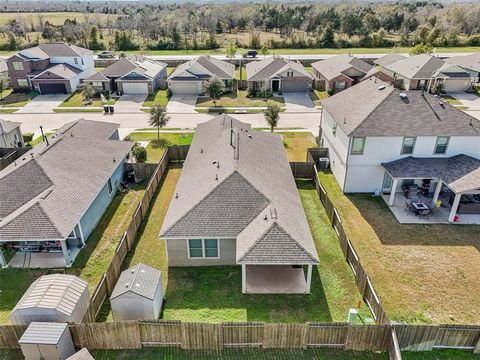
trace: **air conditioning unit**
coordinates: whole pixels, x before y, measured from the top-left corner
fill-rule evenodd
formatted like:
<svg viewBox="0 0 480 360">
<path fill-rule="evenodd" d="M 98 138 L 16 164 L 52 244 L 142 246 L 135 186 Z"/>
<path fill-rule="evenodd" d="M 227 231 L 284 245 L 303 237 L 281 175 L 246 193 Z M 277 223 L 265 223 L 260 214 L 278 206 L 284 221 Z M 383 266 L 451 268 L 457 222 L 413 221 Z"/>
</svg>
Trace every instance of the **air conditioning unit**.
<svg viewBox="0 0 480 360">
<path fill-rule="evenodd" d="M 318 160 L 318 165 L 319 169 L 324 170 L 326 170 L 330 168 L 330 161 L 328 157 L 320 157 Z"/>
</svg>

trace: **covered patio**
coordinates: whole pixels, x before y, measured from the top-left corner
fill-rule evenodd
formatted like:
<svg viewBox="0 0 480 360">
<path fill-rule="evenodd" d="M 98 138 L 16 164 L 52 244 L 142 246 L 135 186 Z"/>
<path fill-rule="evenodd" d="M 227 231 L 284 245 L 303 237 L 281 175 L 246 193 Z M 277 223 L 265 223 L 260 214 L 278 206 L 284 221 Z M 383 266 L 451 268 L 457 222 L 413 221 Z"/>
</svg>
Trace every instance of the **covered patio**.
<svg viewBox="0 0 480 360">
<path fill-rule="evenodd" d="M 400 223 L 444 223 L 467 224 L 480 224 L 480 160 L 466 155 L 461 154 L 448 158 L 424 158 L 408 157 L 387 163 L 382 164 L 385 170 L 385 174 L 382 192 L 382 196 L 389 206 L 394 215 Z"/>
</svg>

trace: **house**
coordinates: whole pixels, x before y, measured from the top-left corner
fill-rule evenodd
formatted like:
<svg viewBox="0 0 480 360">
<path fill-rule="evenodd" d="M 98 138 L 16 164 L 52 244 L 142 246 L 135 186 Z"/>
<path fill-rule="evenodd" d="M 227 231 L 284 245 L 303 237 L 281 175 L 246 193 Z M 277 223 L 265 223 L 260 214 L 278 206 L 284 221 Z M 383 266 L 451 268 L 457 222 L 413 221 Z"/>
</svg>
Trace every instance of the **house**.
<svg viewBox="0 0 480 360">
<path fill-rule="evenodd" d="M 242 293 L 310 293 L 312 266 L 318 264 L 319 260 L 283 144 L 281 136 L 274 133 L 252 131 L 250 124 L 243 123 L 227 115 L 221 115 L 198 126 L 160 232 L 160 238 L 165 239 L 169 266 L 201 266 L 240 265 L 242 272 Z M 306 267 L 306 278 L 302 267 Z"/>
<path fill-rule="evenodd" d="M 385 74 L 385 73 L 381 71 L 382 68 L 395 62 L 406 58 L 405 56 L 395 53 L 390 53 L 379 58 L 373 61 L 374 65 L 365 75 L 362 80 L 370 79 L 373 75 L 377 78 L 390 85 L 393 85 L 393 79 Z"/>
<path fill-rule="evenodd" d="M 301 63 L 292 61 L 281 57 L 271 57 L 267 59 L 249 62 L 246 66 L 246 72 L 249 92 L 253 92 L 261 90 L 267 90 L 273 92 L 307 92 L 314 77 L 303 67 Z"/>
<path fill-rule="evenodd" d="M 312 63 L 312 69 L 315 77 L 316 89 L 323 90 L 341 91 L 354 85 L 360 81 L 372 68 L 372 65 L 360 59 L 349 54 L 342 54 Z"/>
<path fill-rule="evenodd" d="M 469 73 L 473 82 L 478 84 L 480 81 L 480 53 L 474 53 L 469 55 L 459 56 L 453 57 L 446 59 L 446 62 L 460 67 L 464 70 Z"/>
<path fill-rule="evenodd" d="M 41 44 L 35 47 L 25 49 L 7 59 L 7 64 L 10 77 L 10 86 L 16 90 L 22 90 L 29 89 L 34 90 L 41 94 L 50 94 L 59 93 L 64 94 L 73 92 L 79 87 L 81 80 L 90 76 L 95 72 L 94 67 L 93 52 L 77 46 L 64 43 L 51 43 L 49 44 Z"/>
<path fill-rule="evenodd" d="M 229 63 L 209 56 L 201 56 L 180 65 L 179 64 L 167 79 L 168 87 L 173 95 L 185 95 L 189 94 L 194 95 L 198 95 L 204 93 L 204 86 L 207 81 L 214 77 L 215 77 L 223 81 L 226 88 L 230 88 L 232 86 L 235 75 L 235 65 Z"/>
<path fill-rule="evenodd" d="M 427 54 L 421 54 L 396 61 L 381 68 L 381 72 L 390 78 L 389 82 L 394 83 L 397 88 L 408 90 L 431 90 L 435 84 L 439 82 L 443 83 L 445 92 L 465 91 L 469 89 L 471 85 L 470 75 L 462 69 L 445 64 L 445 61 L 435 56 Z"/>
<path fill-rule="evenodd" d="M 110 302 L 114 321 L 135 320 L 151 320 L 158 319 L 161 312 L 163 300 L 163 293 L 161 272 L 144 264 L 140 263 L 133 267 L 122 272 L 114 288 L 110 297 Z"/>
<path fill-rule="evenodd" d="M 133 143 L 118 140 L 118 124 L 92 121 L 82 119 L 66 124 L 46 140 L 29 151 L 19 160 L 0 171 L 0 249 L 7 248 L 15 253 L 8 266 L 12 267 L 35 266 L 61 267 L 70 266 L 104 213 L 123 180 L 125 162 L 129 156 Z M 6 266 L 4 258 L 0 255 L 0 265 Z"/>
<path fill-rule="evenodd" d="M 115 62 L 106 68 L 96 73 L 83 81 L 91 84 L 99 92 L 118 93 L 119 95 L 126 94 L 152 94 L 160 87 L 165 86 L 165 80 L 167 76 L 167 64 L 141 57 L 139 58 L 123 58 Z"/>
<path fill-rule="evenodd" d="M 4 58 L 0 59 L 0 82 L 3 82 L 5 88 L 8 84 L 8 79 L 9 79 L 7 62 L 6 59 L 2 59 Z"/>
<path fill-rule="evenodd" d="M 381 67 L 384 67 L 392 64 L 395 62 L 406 59 L 407 57 L 403 55 L 396 53 L 389 53 L 373 61 L 374 65 Z"/>
<path fill-rule="evenodd" d="M 21 130 L 20 129 L 21 123 L 17 122 L 8 121 L 0 119 L 0 148 L 20 148 L 24 146 L 24 142 Z"/>
<path fill-rule="evenodd" d="M 453 221 L 457 213 L 456 202 L 468 202 L 469 195 L 480 193 L 480 176 L 474 165 L 480 158 L 480 124 L 478 120 L 442 101 L 437 97 L 425 92 L 413 91 L 403 92 L 372 77 L 341 93 L 324 100 L 321 124 L 320 144 L 329 149 L 331 170 L 344 193 L 372 193 L 393 194 L 393 200 L 387 200 L 392 207 L 396 193 L 398 202 L 401 198 L 398 193 L 410 185 L 415 184 L 422 186 L 424 180 L 428 180 L 429 188 L 425 193 L 434 204 L 442 192 L 445 215 L 442 222 Z M 436 164 L 427 166 L 419 165 L 422 160 Z M 475 208 L 473 197 L 471 207 L 463 206 L 473 212 Z M 468 221 L 478 219 L 463 217 Z M 401 160 L 398 164 L 389 164 Z"/>
</svg>

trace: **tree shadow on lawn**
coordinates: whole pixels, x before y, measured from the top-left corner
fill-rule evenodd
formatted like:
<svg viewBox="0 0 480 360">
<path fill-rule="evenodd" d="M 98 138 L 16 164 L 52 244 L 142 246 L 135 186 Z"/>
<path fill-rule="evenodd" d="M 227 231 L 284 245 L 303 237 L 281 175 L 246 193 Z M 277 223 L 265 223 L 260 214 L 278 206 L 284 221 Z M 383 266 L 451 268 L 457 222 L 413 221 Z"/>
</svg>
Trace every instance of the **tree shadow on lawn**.
<svg viewBox="0 0 480 360">
<path fill-rule="evenodd" d="M 313 321 L 324 322 L 331 322 L 332 318 L 325 295 L 322 282 L 315 266 L 312 276 L 311 294 L 241 294 L 241 266 L 211 266 L 209 267 L 196 267 L 168 268 L 168 286 L 166 292 L 164 312 L 165 318 L 195 321 L 220 322 L 225 321 L 250 321 L 283 322 L 287 323 Z"/>
<path fill-rule="evenodd" d="M 415 245 L 438 246 L 474 246 L 480 253 L 480 233 L 478 225 L 427 224 L 400 224 L 381 197 L 374 197 L 370 194 L 348 194 L 346 196 L 351 203 L 372 228 L 383 245 Z"/>
</svg>

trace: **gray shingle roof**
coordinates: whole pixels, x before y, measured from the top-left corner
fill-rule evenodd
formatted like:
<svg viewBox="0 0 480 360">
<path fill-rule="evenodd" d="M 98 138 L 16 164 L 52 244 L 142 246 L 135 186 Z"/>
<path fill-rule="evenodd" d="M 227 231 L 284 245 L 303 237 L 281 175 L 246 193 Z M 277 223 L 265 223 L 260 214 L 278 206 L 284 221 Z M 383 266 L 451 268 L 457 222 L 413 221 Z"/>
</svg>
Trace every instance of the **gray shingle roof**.
<svg viewBox="0 0 480 360">
<path fill-rule="evenodd" d="M 291 244 L 288 251 L 281 251 L 282 257 L 276 258 L 276 244 L 266 239 L 261 245 L 272 248 L 271 262 L 279 262 L 291 264 L 302 263 L 308 258 L 308 263 L 316 263 L 318 259 L 315 247 L 281 138 L 278 134 L 252 131 L 250 125 L 239 121 L 227 115 L 221 115 L 205 123 L 199 124 L 161 230 L 161 237 L 183 238 L 196 236 L 196 228 L 203 236 L 236 237 L 237 262 L 252 249 L 257 240 L 264 236 L 273 224 L 277 224 L 283 229 L 282 244 Z M 250 255 L 249 260 L 260 256 L 260 252 Z M 298 244 L 305 250 L 299 257 Z M 174 235 L 169 234 L 170 229 L 175 229 Z M 229 144 L 231 138 L 234 148 Z M 233 130 L 232 136 L 230 124 Z"/>
<path fill-rule="evenodd" d="M 123 58 L 113 63 L 106 68 L 94 74 L 86 80 L 104 80 L 108 78 L 120 78 L 126 76 L 131 73 L 135 73 L 145 78 L 153 79 L 168 66 L 164 63 L 148 59 L 141 58 L 139 59 L 129 57 L 127 58 Z"/>
<path fill-rule="evenodd" d="M 439 178 L 457 193 L 472 191 L 480 188 L 480 159 L 461 154 L 452 157 L 444 158 L 419 158 L 411 156 L 387 163 L 381 165 L 394 177 L 419 178 Z"/>
<path fill-rule="evenodd" d="M 64 43 L 45 43 L 34 47 L 23 50 L 19 53 L 22 57 L 31 58 L 45 59 L 49 57 L 83 57 L 81 56 L 92 54 L 93 52 L 87 49 L 79 47 L 75 45 L 71 45 Z"/>
<path fill-rule="evenodd" d="M 5 120 L 0 119 L 0 135 L 5 134 L 7 134 L 21 126 L 22 123 L 18 122 L 7 121 Z"/>
<path fill-rule="evenodd" d="M 386 55 L 385 55 L 375 60 L 374 59 L 374 64 L 381 66 L 386 66 L 394 63 L 400 60 L 406 59 L 406 57 L 402 55 L 395 53 L 391 53 Z"/>
<path fill-rule="evenodd" d="M 177 66 L 167 79 L 172 80 L 183 80 L 187 78 L 191 80 L 202 80 L 211 78 L 213 76 L 226 80 L 233 80 L 235 76 L 235 65 L 228 63 L 228 62 L 216 59 L 209 56 L 200 56 L 200 57 L 193 59 Z M 200 65 L 206 71 L 199 71 L 199 69 L 195 69 L 196 64 Z"/>
<path fill-rule="evenodd" d="M 159 284 L 161 284 L 161 273 L 160 271 L 141 263 L 140 263 L 135 266 L 122 272 L 110 297 L 111 300 L 129 292 L 134 293 L 151 300 L 155 298 L 155 293 Z"/>
<path fill-rule="evenodd" d="M 0 199 L 8 198 L 12 200 L 2 209 L 3 219 L 0 223 L 0 240 L 29 239 L 47 239 L 54 234 L 55 228 L 63 239 L 68 236 L 129 151 L 134 143 L 111 140 L 97 137 L 79 137 L 74 130 L 63 134 L 58 133 L 50 138 L 48 147 L 45 142 L 33 149 L 21 159 L 0 172 Z M 106 126 L 100 122 L 92 122 L 83 119 L 77 123 L 80 128 L 90 127 L 89 131 L 101 133 L 111 135 L 110 129 L 105 131 L 111 124 Z M 27 210 L 30 217 L 28 222 L 22 221 Z M 48 222 L 47 218 L 52 226 L 45 226 Z M 13 199 L 14 195 L 21 200 Z"/>
<path fill-rule="evenodd" d="M 83 71 L 67 64 L 58 64 L 50 67 L 36 76 L 35 77 L 36 80 L 43 79 L 52 79 L 52 77 L 55 77 L 63 79 L 71 79 L 77 76 Z"/>
<path fill-rule="evenodd" d="M 347 54 L 339 54 L 341 55 L 334 56 L 330 58 L 312 63 L 312 67 L 326 78 L 326 79 L 331 80 L 341 75 L 349 77 L 343 73 L 352 67 L 365 74 L 371 70 L 372 66 L 364 61 L 362 60 Z"/>
<path fill-rule="evenodd" d="M 446 62 L 457 65 L 463 68 L 471 70 L 478 72 L 480 72 L 480 53 L 476 53 L 468 55 L 453 57 L 446 59 Z"/>
<path fill-rule="evenodd" d="M 136 69 L 136 65 L 135 65 L 134 61 L 131 60 L 127 58 L 123 58 L 113 63 L 104 69 L 100 71 L 102 74 L 108 77 L 119 77 L 124 75 Z"/>
<path fill-rule="evenodd" d="M 409 79 L 427 79 L 431 78 L 432 74 L 437 70 L 444 64 L 443 60 L 437 57 L 431 55 L 425 54 L 418 55 L 403 59 L 404 60 L 399 60 L 384 67 L 395 73 L 397 73 Z"/>
<path fill-rule="evenodd" d="M 427 93 L 422 95 L 422 91 L 400 91 L 376 78 L 370 78 L 321 102 L 324 108 L 328 112 L 347 135 L 356 136 L 480 136 L 480 122 L 476 119 Z M 403 100 L 399 96 L 402 92 L 407 95 L 407 99 Z"/>
<path fill-rule="evenodd" d="M 55 136 L 59 136 L 66 133 L 70 136 L 74 135 L 73 136 L 77 138 L 88 138 L 107 139 L 119 128 L 119 124 L 107 122 L 93 121 L 88 120 L 80 119 L 65 124 L 59 129 L 55 132 Z"/>
<path fill-rule="evenodd" d="M 444 63 L 439 69 L 434 72 L 434 77 L 456 78 L 464 78 L 466 79 L 470 78 L 470 74 L 464 70 L 460 67 L 456 65 L 448 63 Z"/>
<path fill-rule="evenodd" d="M 246 64 L 247 80 L 250 81 L 262 81 L 267 80 L 288 69 L 291 68 L 300 73 L 304 77 L 313 80 L 313 76 L 299 63 L 280 57 L 272 57 L 267 59 L 254 61 Z"/>
<path fill-rule="evenodd" d="M 28 327 L 19 340 L 19 344 L 33 344 L 54 345 L 58 344 L 64 332 L 67 331 L 68 324 L 66 323 L 33 322 L 28 326 Z"/>
</svg>

